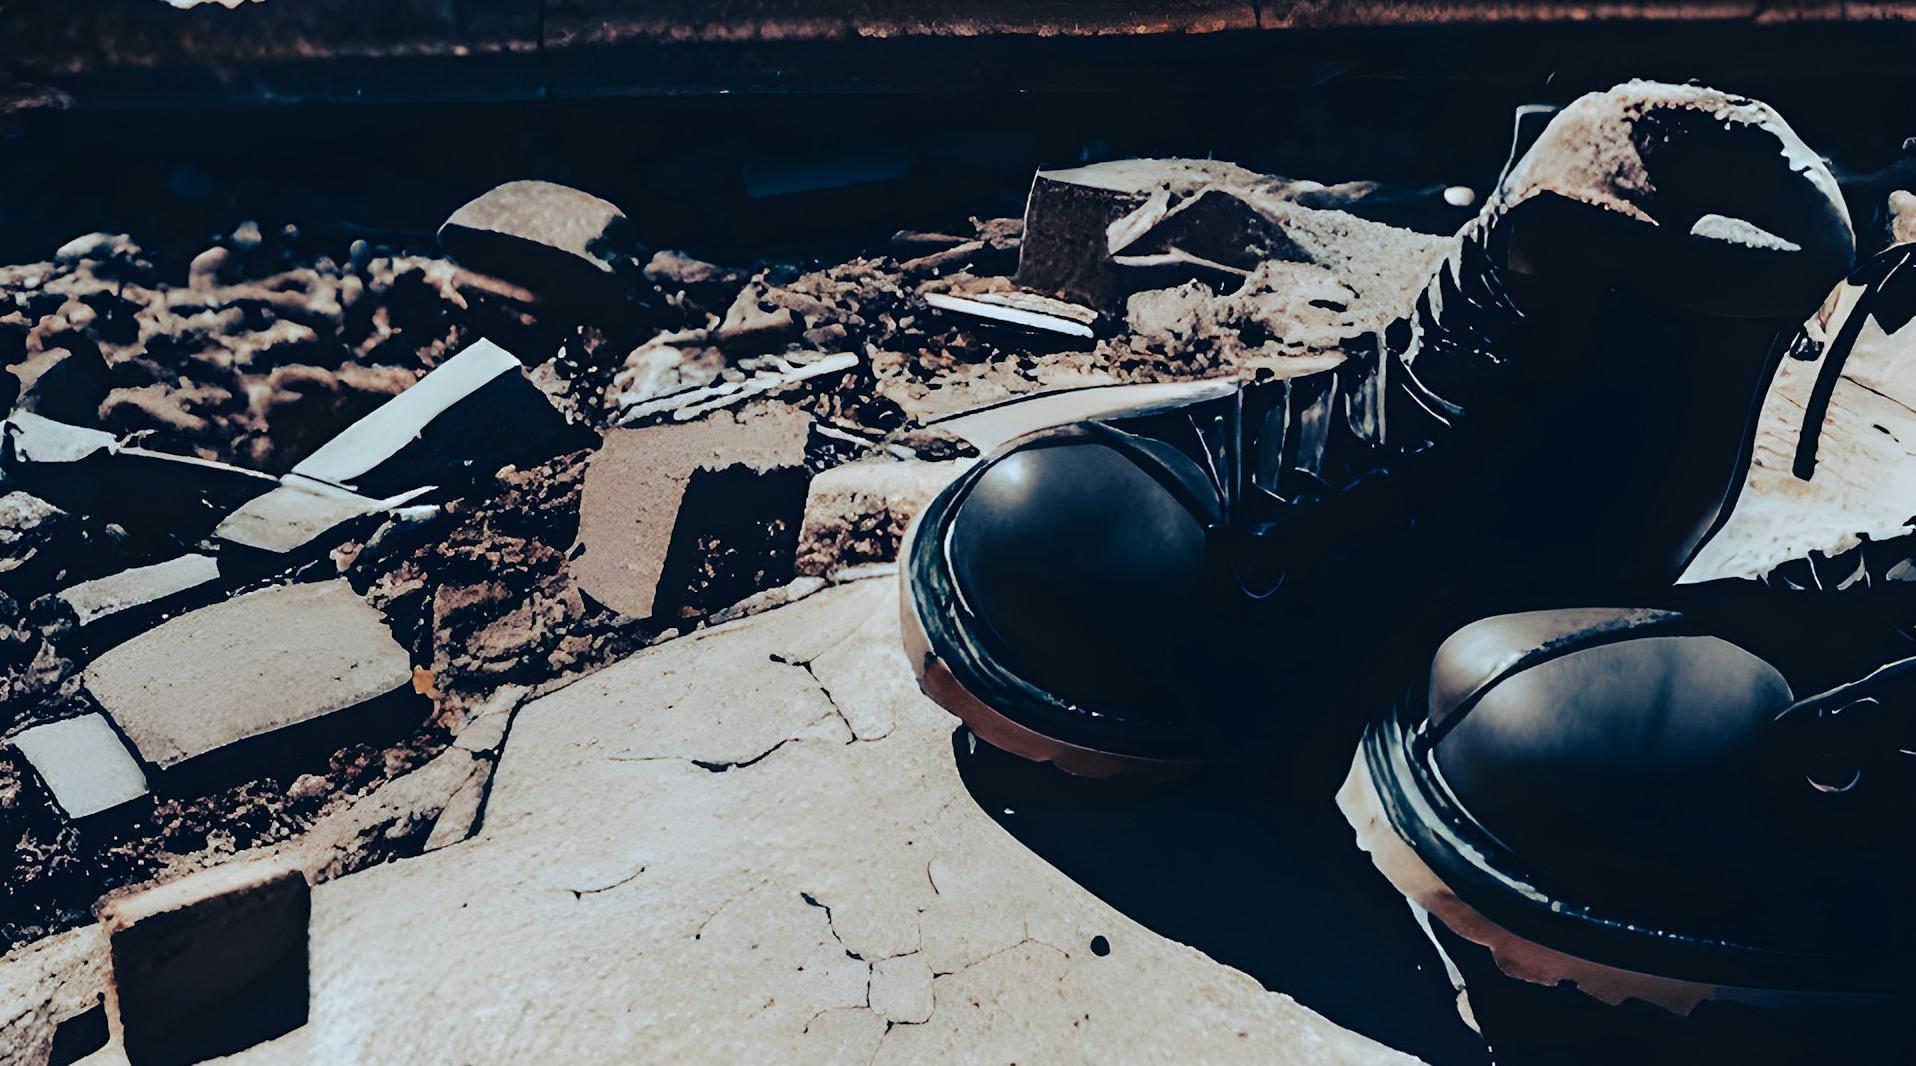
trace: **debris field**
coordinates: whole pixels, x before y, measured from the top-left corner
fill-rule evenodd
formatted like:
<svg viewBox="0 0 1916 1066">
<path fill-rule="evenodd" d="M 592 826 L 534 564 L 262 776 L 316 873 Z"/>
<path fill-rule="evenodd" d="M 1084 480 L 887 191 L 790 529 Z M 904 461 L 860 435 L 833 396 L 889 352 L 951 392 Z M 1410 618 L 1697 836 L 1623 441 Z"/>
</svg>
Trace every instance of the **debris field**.
<svg viewBox="0 0 1916 1066">
<path fill-rule="evenodd" d="M 897 1061 L 1089 1048 L 1266 1061 L 1391 1061 L 1396 1054 L 1125 918 L 1019 847 L 970 802 L 950 762 L 953 722 L 917 694 L 898 646 L 892 558 L 913 513 L 978 455 L 1027 430 L 1234 379 L 1321 373 L 1368 349 L 1424 282 L 1450 241 L 1361 218 L 1368 187 L 1277 179 L 1211 160 L 1130 160 L 1037 174 L 1024 218 L 975 219 L 963 233 L 906 232 L 848 262 L 723 265 L 645 244 L 616 204 L 558 184 L 513 181 L 451 211 L 434 247 L 328 244 L 293 227 L 241 226 L 165 277 L 130 234 L 87 234 L 0 277 L 0 685 L 0 1061 L 190 1061 L 242 1051 L 245 1061 L 465 1061 L 522 1054 L 590 1060 L 642 1042 L 660 1057 Z M 1908 518 L 1865 510 L 1838 475 L 1798 501 L 1760 446 L 1749 505 L 1703 570 L 1739 573 Z M 1863 361 L 1836 395 L 1834 461 L 1909 470 L 1907 408 Z M 1784 373 L 1764 418 L 1783 426 L 1807 375 Z M 1784 505 L 1830 516 L 1807 534 L 1765 516 Z M 518 1020 L 503 1029 L 462 1025 L 481 1004 Z"/>
</svg>

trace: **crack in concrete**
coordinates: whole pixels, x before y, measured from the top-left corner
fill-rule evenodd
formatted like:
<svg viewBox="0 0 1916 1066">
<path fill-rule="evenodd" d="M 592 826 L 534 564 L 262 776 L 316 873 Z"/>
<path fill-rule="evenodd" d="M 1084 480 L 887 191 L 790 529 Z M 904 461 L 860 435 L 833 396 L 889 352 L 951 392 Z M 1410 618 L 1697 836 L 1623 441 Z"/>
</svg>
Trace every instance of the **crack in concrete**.
<svg viewBox="0 0 1916 1066">
<path fill-rule="evenodd" d="M 828 930 L 844 951 L 847 957 L 857 961 L 866 962 L 864 957 L 848 948 L 837 932 L 833 920 L 831 907 L 821 902 L 810 893 L 801 891 L 799 894 L 806 904 L 824 911 L 828 926 Z M 869 963 L 867 963 L 867 999 L 869 1004 Z"/>
<path fill-rule="evenodd" d="M 647 870 L 647 865 L 641 865 L 636 871 L 616 881 L 599 887 L 582 889 L 569 888 L 565 890 L 572 893 L 575 899 L 581 899 L 586 895 L 598 894 L 618 888 L 633 881 Z"/>
</svg>

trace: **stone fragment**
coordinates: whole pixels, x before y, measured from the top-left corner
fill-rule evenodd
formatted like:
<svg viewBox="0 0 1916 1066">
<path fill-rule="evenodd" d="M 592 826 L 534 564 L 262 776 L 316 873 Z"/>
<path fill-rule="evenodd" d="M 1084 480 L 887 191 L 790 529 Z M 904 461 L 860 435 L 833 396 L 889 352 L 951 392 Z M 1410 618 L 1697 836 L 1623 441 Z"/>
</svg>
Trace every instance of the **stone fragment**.
<svg viewBox="0 0 1916 1066">
<path fill-rule="evenodd" d="M 580 444 L 589 435 L 566 420 L 528 377 L 518 358 L 490 341 L 480 340 L 438 366 L 415 384 L 347 428 L 292 468 L 292 473 L 369 496 L 387 497 L 428 485 L 460 484 L 489 476 L 508 463 L 539 459 Z"/>
<path fill-rule="evenodd" d="M 582 590 L 596 601 L 624 615 L 637 618 L 653 615 L 685 492 L 695 472 L 735 468 L 761 473 L 801 466 L 810 419 L 792 410 L 768 409 L 734 415 L 722 412 L 702 421 L 611 431 L 588 467 L 581 496 L 579 530 L 570 566 Z"/>
<path fill-rule="evenodd" d="M 1232 380 L 1102 386 L 1058 390 L 1012 400 L 930 423 L 933 427 L 967 441 L 985 454 L 1011 440 L 1037 430 L 1079 421 L 1178 406 L 1228 394 L 1236 386 Z"/>
<path fill-rule="evenodd" d="M 837 466 L 814 477 L 808 489 L 804 520 L 800 531 L 796 570 L 802 575 L 830 575 L 851 566 L 895 559 L 902 536 L 916 514 L 947 484 L 971 464 L 967 459 L 942 462 L 868 460 Z"/>
<path fill-rule="evenodd" d="M 99 407 L 111 389 L 108 368 L 98 346 L 80 334 L 70 334 L 69 347 L 51 348 L 28 360 L 13 370 L 21 378 L 21 391 L 17 404 L 19 409 L 67 423 L 86 424 L 97 422 Z"/>
<path fill-rule="evenodd" d="M 311 909 L 310 892 L 304 874 L 268 860 L 228 864 L 101 904 L 99 914 L 110 940 L 113 976 L 108 998 L 109 1018 L 131 1065 L 190 1063 L 237 1052 L 305 1025 L 308 1014 L 308 929 Z"/>
<path fill-rule="evenodd" d="M 95 654 L 152 626 L 165 617 L 205 601 L 218 594 L 220 574 L 218 561 L 210 555 L 189 554 L 159 563 L 134 568 L 70 586 L 56 594 L 73 609 L 79 626 L 79 639 L 88 653 Z"/>
<path fill-rule="evenodd" d="M 718 327 L 712 334 L 712 341 L 734 354 L 752 354 L 773 350 L 796 338 L 804 327 L 804 322 L 790 307 L 769 305 L 765 299 L 766 292 L 762 282 L 756 282 L 739 292 Z"/>
<path fill-rule="evenodd" d="M 933 973 L 922 955 L 914 953 L 878 960 L 872 966 L 869 1000 L 872 1011 L 891 1023 L 904 1024 L 920 1024 L 929 1020 L 934 1009 Z"/>
<path fill-rule="evenodd" d="M 410 685 L 414 674 L 406 651 L 394 641 L 377 611 L 361 600 L 342 579 L 327 582 L 267 588 L 176 617 L 104 654 L 85 670 L 85 685 L 149 762 L 165 768 L 245 739 L 354 707 Z"/>
<path fill-rule="evenodd" d="M 616 272 L 629 263 L 639 246 L 622 211 L 611 203 L 583 191 L 550 182 L 527 180 L 503 183 L 457 209 L 440 228 L 437 238 L 447 253 L 465 265 L 525 287 L 546 298 L 568 299 L 581 287 L 595 294 L 607 291 Z"/>
<path fill-rule="evenodd" d="M 1088 340 L 1093 338 L 1096 312 L 1089 308 L 1034 294 L 1018 293 L 987 293 L 968 296 L 934 292 L 923 294 L 924 302 L 938 310 L 990 322 Z"/>
<path fill-rule="evenodd" d="M 1113 261 L 1113 249 L 1129 243 L 1128 235 L 1143 229 L 1143 216 L 1132 217 L 1122 232 L 1116 224 L 1137 212 L 1160 213 L 1207 188 L 1257 190 L 1266 197 L 1334 207 L 1362 195 L 1362 189 L 1274 178 L 1222 161 L 1183 159 L 1128 159 L 1064 170 L 1040 171 L 1035 177 L 1027 204 L 1017 278 L 1018 285 L 1098 308 L 1118 306 L 1132 283 L 1120 280 L 1121 266 Z"/>
<path fill-rule="evenodd" d="M 80 819 L 117 807 L 148 794 L 145 774 L 102 714 L 93 713 L 28 728 L 9 741 L 27 759 L 69 819 Z"/>
<path fill-rule="evenodd" d="M 25 492 L 15 491 L 0 496 L 0 577 L 7 577 L 9 587 L 17 587 L 20 573 L 45 570 L 55 565 L 52 555 L 57 549 L 56 539 L 59 530 L 66 523 L 67 515 L 48 502 Z"/>
</svg>

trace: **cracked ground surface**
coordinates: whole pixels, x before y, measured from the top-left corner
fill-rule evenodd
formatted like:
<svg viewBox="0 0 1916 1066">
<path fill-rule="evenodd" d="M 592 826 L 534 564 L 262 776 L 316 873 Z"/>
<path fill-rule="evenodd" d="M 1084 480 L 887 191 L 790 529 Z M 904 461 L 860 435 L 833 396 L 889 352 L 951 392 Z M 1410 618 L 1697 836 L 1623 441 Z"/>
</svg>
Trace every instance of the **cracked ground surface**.
<svg viewBox="0 0 1916 1066">
<path fill-rule="evenodd" d="M 952 719 L 918 693 L 898 645 L 895 584 L 881 577 L 834 588 L 787 607 L 660 645 L 521 708 L 511 727 L 479 832 L 466 842 L 316 887 L 313 900 L 311 1022 L 303 1029 L 235 1057 L 234 1062 L 358 1062 L 608 1061 L 642 1048 L 651 1061 L 1245 1061 L 1306 1063 L 1411 1061 L 1126 918 L 1061 875 L 999 828 L 964 789 L 951 755 Z"/>
</svg>

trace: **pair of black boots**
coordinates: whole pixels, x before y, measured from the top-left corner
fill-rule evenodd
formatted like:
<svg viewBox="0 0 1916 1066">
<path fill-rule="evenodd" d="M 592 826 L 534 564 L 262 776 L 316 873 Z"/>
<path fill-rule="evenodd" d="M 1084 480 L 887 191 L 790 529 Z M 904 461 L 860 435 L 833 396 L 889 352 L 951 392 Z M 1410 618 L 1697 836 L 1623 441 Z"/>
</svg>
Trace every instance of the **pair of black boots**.
<svg viewBox="0 0 1916 1066">
<path fill-rule="evenodd" d="M 1672 584 L 1725 517 L 1747 473 L 1756 416 L 1781 358 L 1822 360 L 1796 471 L 1805 478 L 1841 362 L 1868 328 L 1894 332 L 1910 315 L 1908 248 L 1894 248 L 1850 272 L 1854 238 L 1830 173 L 1769 107 L 1705 89 L 1637 82 L 1582 98 L 1558 114 L 1521 155 L 1404 319 L 1334 373 L 1246 383 L 1227 396 L 1043 430 L 983 459 L 925 509 L 904 548 L 906 647 L 925 690 L 991 744 L 1078 774 L 1177 773 L 1197 763 L 1230 764 L 1323 796 L 1358 749 L 1337 799 L 1381 872 L 1452 935 L 1485 947 L 1507 975 L 1686 1013 L 1703 1001 L 1868 1003 L 1916 996 L 1916 920 L 1902 901 L 1916 843 L 1916 755 L 1915 591 L 1916 543 L 1886 542 L 1781 568 L 1765 580 Z"/>
</svg>

